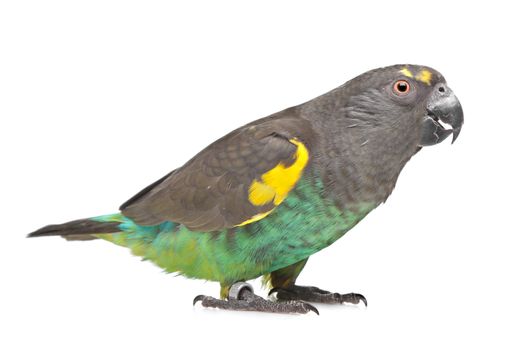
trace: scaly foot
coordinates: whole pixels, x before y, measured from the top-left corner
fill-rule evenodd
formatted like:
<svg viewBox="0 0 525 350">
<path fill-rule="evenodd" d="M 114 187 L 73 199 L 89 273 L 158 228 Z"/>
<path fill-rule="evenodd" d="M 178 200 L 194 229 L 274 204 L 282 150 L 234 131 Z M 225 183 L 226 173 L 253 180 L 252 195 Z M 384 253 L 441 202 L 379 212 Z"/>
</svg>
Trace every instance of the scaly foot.
<svg viewBox="0 0 525 350">
<path fill-rule="evenodd" d="M 270 295 L 275 293 L 275 297 L 279 300 L 294 301 L 301 301 L 322 303 L 331 304 L 340 304 L 347 303 L 358 304 L 361 300 L 367 307 L 367 300 L 363 295 L 355 293 L 349 293 L 345 294 L 333 293 L 315 287 L 294 285 L 287 288 L 274 288 L 268 293 Z"/>
<path fill-rule="evenodd" d="M 254 311 L 278 313 L 286 313 L 284 314 L 296 313 L 305 314 L 312 311 L 319 315 L 318 309 L 309 304 L 300 300 L 291 300 L 284 302 L 275 302 L 267 300 L 254 294 L 252 286 L 244 282 L 237 282 L 230 287 L 228 298 L 227 300 L 217 299 L 209 296 L 199 295 L 193 301 L 194 306 L 200 300 L 203 306 L 218 308 L 225 310 L 248 311 Z"/>
</svg>

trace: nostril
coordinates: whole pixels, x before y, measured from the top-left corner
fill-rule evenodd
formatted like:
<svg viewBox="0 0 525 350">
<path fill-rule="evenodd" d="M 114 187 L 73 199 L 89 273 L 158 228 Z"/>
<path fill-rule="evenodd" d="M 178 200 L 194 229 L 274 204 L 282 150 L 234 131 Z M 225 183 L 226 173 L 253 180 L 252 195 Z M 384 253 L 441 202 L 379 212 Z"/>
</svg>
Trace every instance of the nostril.
<svg viewBox="0 0 525 350">
<path fill-rule="evenodd" d="M 440 86 L 438 89 L 439 92 L 444 93 L 445 91 L 445 87 L 444 86 Z"/>
</svg>

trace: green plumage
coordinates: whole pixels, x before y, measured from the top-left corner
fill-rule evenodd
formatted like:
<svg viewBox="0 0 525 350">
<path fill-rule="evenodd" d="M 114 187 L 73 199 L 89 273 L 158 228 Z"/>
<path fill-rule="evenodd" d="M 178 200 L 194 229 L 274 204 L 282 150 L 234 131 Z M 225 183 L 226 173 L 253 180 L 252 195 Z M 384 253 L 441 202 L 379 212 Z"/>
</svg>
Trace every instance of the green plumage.
<svg viewBox="0 0 525 350">
<path fill-rule="evenodd" d="M 364 217 L 375 205 L 368 203 L 363 203 L 352 210 L 339 210 L 330 199 L 322 197 L 323 187 L 320 182 L 304 177 L 279 207 L 267 217 L 249 225 L 210 232 L 199 232 L 191 231 L 184 226 L 168 222 L 153 226 L 138 226 L 131 220 L 119 214 L 98 217 L 92 220 L 107 222 L 120 222 L 119 226 L 123 233 L 97 235 L 99 237 L 130 249 L 135 254 L 153 262 L 168 272 L 179 272 L 187 277 L 217 281 L 224 285 L 230 284 L 240 280 L 249 280 L 296 263 L 333 243 Z"/>
</svg>

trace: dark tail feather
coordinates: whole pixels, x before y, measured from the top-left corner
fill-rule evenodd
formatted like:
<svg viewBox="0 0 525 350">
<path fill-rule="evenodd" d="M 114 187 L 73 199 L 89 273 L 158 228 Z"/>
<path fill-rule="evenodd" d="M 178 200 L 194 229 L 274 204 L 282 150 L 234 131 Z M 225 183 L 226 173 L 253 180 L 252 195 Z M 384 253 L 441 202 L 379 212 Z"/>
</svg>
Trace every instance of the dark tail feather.
<svg viewBox="0 0 525 350">
<path fill-rule="evenodd" d="M 61 237 L 68 241 L 82 241 L 95 240 L 99 238 L 97 236 L 91 235 L 81 234 L 83 235 L 62 235 Z"/>
<path fill-rule="evenodd" d="M 96 238 L 91 234 L 105 234 L 122 232 L 120 228 L 119 229 L 120 222 L 105 222 L 95 221 L 91 219 L 81 219 L 57 225 L 49 225 L 42 228 L 27 235 L 27 237 L 57 236 L 61 236 L 69 240 L 87 240 Z"/>
</svg>

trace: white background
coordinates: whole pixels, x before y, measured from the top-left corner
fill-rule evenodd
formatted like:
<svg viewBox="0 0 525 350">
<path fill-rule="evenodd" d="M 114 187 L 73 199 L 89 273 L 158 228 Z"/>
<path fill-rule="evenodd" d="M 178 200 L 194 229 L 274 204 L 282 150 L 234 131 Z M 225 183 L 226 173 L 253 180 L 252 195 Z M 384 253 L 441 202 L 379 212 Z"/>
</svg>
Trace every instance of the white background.
<svg viewBox="0 0 525 350">
<path fill-rule="evenodd" d="M 0 146 L 1 158 L 0 349 L 53 349 L 254 348 L 457 349 L 474 348 L 524 349 L 525 344 L 524 230 L 523 225 L 524 95 L 523 10 L 504 1 L 492 2 L 405 1 L 365 2 L 304 2 L 265 1 L 256 6 L 245 1 L 89 1 L 2 1 L 0 7 Z M 466 122 L 457 143 L 426 148 L 408 163 L 391 198 L 342 239 L 311 258 L 298 282 L 342 292 L 361 292 L 369 299 L 369 307 L 319 306 L 321 315 L 294 316 L 228 312 L 191 307 L 196 294 L 218 295 L 218 284 L 170 276 L 121 248 L 102 241 L 67 242 L 59 238 L 25 239 L 25 234 L 44 225 L 113 212 L 135 192 L 180 165 L 207 144 L 240 125 L 317 96 L 370 69 L 397 63 L 427 64 L 443 73 L 463 104 Z"/>
</svg>

